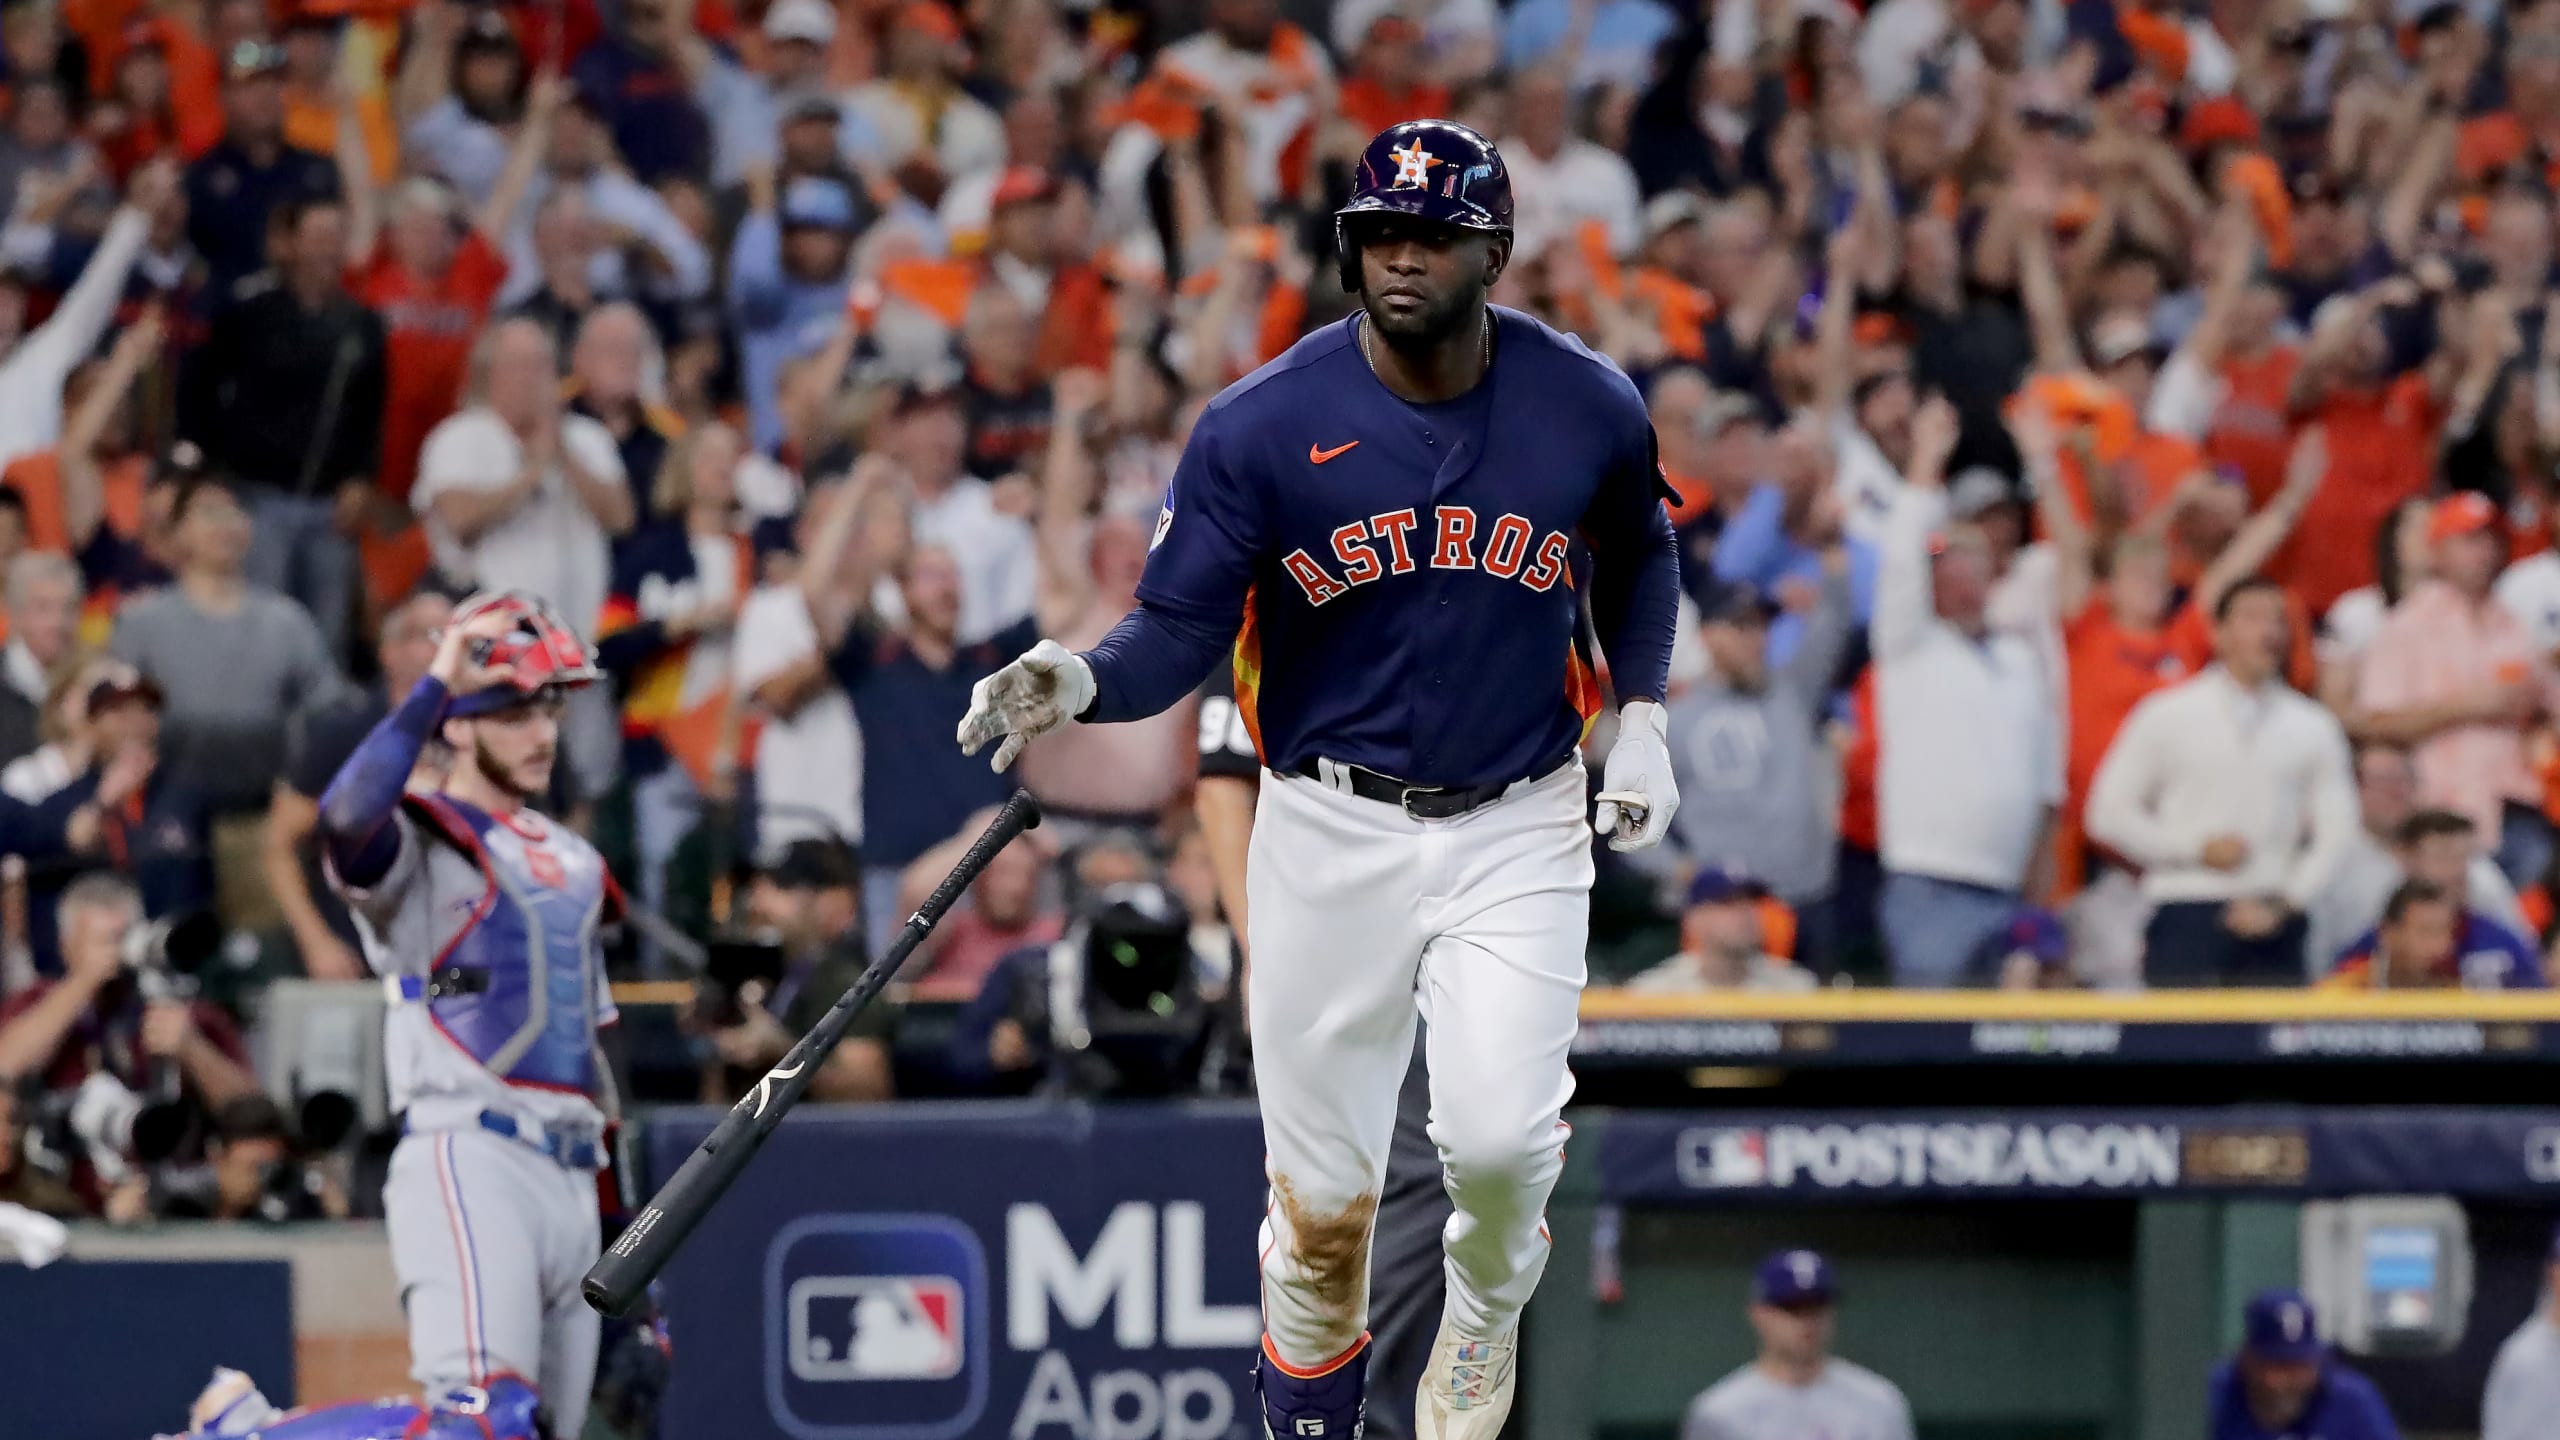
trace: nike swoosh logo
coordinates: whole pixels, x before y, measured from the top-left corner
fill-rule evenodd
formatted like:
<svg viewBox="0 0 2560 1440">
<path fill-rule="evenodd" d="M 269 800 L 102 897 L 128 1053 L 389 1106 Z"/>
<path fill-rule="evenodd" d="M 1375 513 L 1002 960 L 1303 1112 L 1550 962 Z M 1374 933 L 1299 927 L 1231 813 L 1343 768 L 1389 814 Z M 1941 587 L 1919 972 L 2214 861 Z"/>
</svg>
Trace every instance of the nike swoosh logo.
<svg viewBox="0 0 2560 1440">
<path fill-rule="evenodd" d="M 1362 442 L 1355 440 L 1330 449 L 1320 449 L 1311 443 L 1309 455 L 1311 463 L 1321 465 L 1355 447 Z"/>
</svg>

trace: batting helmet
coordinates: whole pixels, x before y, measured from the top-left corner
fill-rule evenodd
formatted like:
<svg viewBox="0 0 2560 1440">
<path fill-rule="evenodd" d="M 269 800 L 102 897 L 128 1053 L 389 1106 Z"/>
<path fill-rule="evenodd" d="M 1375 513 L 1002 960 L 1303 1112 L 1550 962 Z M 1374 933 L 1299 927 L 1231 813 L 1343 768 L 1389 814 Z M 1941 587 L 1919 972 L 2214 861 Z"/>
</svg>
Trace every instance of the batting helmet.
<svg viewBox="0 0 2560 1440">
<path fill-rule="evenodd" d="M 1355 175 L 1351 199 L 1334 215 L 1343 289 L 1356 293 L 1359 288 L 1359 260 L 1352 230 L 1360 215 L 1403 215 L 1456 227 L 1509 235 L 1512 229 L 1513 199 L 1508 171 L 1493 143 L 1472 129 L 1452 121 L 1430 119 L 1401 122 L 1380 133 L 1364 148 Z"/>
<path fill-rule="evenodd" d="M 509 591 L 476 595 L 456 610 L 449 624 L 460 626 L 492 612 L 504 614 L 512 623 L 504 633 L 478 643 L 474 661 L 504 672 L 503 682 L 449 700 L 444 713 L 449 718 L 466 718 L 510 707 L 549 691 L 582 687 L 602 677 L 584 643 L 543 600 L 523 592 Z"/>
</svg>

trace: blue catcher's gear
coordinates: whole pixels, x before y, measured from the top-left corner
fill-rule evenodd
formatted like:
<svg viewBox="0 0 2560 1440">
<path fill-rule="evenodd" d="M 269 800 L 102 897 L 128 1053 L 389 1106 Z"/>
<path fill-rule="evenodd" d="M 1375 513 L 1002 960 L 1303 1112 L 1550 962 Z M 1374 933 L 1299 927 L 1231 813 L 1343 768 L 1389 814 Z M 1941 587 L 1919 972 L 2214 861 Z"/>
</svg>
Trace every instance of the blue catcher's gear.
<svg viewBox="0 0 2560 1440">
<path fill-rule="evenodd" d="M 426 1402 L 405 1398 L 391 1398 L 289 1412 L 276 1411 L 243 1373 L 220 1369 L 194 1406 L 190 1429 L 174 1440 L 552 1440 L 538 1394 L 529 1383 L 514 1375 L 493 1376 L 485 1385 L 450 1389 Z"/>
<path fill-rule="evenodd" d="M 1399 122 L 1370 141 L 1359 160 L 1350 200 L 1334 215 L 1343 289 L 1356 295 L 1360 287 L 1358 236 L 1363 215 L 1401 215 L 1457 227 L 1510 235 L 1514 209 L 1509 172 L 1493 143 L 1476 131 L 1452 121 L 1430 119 Z"/>
</svg>

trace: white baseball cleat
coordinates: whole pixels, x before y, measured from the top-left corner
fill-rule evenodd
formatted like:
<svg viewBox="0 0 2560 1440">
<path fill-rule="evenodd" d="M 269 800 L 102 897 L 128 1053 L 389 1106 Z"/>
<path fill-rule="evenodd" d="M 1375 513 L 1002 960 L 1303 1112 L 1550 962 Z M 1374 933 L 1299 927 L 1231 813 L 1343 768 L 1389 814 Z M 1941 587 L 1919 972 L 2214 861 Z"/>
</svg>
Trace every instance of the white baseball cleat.
<svg viewBox="0 0 2560 1440">
<path fill-rule="evenodd" d="M 1494 1341 L 1465 1341 L 1456 1336 L 1444 1315 L 1418 1394 L 1416 1414 L 1417 1440 L 1497 1440 L 1512 1406 L 1516 1379 L 1517 1328 Z"/>
</svg>

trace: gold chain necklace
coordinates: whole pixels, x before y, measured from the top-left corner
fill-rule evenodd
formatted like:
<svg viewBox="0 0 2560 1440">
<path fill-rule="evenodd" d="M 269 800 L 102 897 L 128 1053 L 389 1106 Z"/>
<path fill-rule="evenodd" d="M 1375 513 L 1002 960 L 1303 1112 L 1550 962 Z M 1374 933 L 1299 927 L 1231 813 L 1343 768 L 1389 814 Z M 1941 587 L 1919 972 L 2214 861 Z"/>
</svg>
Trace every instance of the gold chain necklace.
<svg viewBox="0 0 2560 1440">
<path fill-rule="evenodd" d="M 1373 321 L 1364 315 L 1360 328 L 1360 344 L 1364 360 L 1375 376 L 1377 372 L 1372 343 Z M 1481 346 L 1480 353 L 1480 372 L 1489 371 L 1491 342 L 1490 310 L 1482 313 L 1480 327 Z"/>
</svg>

